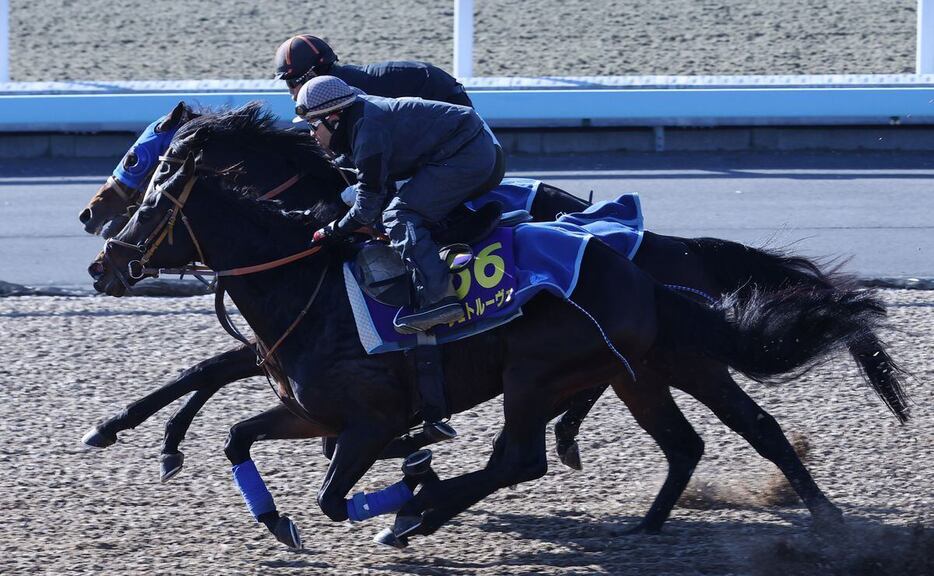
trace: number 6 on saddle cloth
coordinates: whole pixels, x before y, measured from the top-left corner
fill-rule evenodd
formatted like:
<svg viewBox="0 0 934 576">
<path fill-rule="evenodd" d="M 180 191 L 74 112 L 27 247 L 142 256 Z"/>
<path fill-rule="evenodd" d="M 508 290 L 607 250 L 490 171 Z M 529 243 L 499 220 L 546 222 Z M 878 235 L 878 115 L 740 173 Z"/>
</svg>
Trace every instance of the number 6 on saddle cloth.
<svg viewBox="0 0 934 576">
<path fill-rule="evenodd" d="M 601 202 L 580 213 L 564 215 L 555 222 L 530 224 L 528 212 L 517 211 L 499 219 L 500 207 L 494 203 L 481 206 L 474 215 L 473 231 L 486 229 L 487 233 L 477 237 L 444 235 L 445 239 L 457 243 L 449 244 L 436 235 L 438 243 L 446 246 L 441 255 L 451 268 L 458 297 L 464 307 L 465 320 L 435 327 L 432 332 L 438 344 L 458 340 L 499 326 L 521 315 L 521 306 L 538 292 L 544 290 L 568 301 L 576 285 L 579 268 L 587 242 L 596 237 L 627 258 L 634 257 L 642 238 L 642 216 L 638 195 L 624 195 L 615 201 Z M 392 325 L 395 316 L 412 302 L 409 276 L 398 254 L 384 243 L 368 242 L 361 246 L 355 259 L 344 264 L 345 285 L 354 314 L 361 343 L 368 354 L 412 349 L 416 346 L 417 336 L 401 333 Z"/>
</svg>

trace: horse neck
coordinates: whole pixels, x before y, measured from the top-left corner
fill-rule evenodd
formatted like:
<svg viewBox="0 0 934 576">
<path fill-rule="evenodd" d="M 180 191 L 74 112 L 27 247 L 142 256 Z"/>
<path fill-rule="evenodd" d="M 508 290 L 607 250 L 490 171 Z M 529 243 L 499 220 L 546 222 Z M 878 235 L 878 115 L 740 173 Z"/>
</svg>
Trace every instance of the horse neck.
<svg viewBox="0 0 934 576">
<path fill-rule="evenodd" d="M 267 348 L 273 346 L 288 330 L 310 300 L 315 298 L 297 329 L 292 332 L 276 352 L 287 366 L 300 354 L 306 352 L 315 345 L 316 339 L 308 336 L 309 332 L 315 332 L 327 316 L 334 312 L 329 309 L 334 300 L 333 295 L 336 280 L 341 280 L 340 273 L 320 255 L 320 263 L 303 262 L 286 266 L 280 269 L 244 276 L 227 277 L 223 281 L 223 286 L 252 330 Z"/>
</svg>

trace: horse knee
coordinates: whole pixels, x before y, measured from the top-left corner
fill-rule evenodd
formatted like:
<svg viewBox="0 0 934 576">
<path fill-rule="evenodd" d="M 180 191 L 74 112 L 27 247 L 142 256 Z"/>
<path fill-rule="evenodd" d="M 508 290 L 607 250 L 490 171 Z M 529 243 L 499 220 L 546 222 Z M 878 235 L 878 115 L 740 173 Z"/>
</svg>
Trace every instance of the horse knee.
<svg viewBox="0 0 934 576">
<path fill-rule="evenodd" d="M 231 427 L 224 447 L 225 454 L 232 464 L 236 465 L 250 459 L 250 447 L 255 439 L 249 432 L 245 425 L 238 423 Z"/>
<path fill-rule="evenodd" d="M 326 516 L 331 520 L 337 522 L 341 522 L 348 519 L 347 506 L 343 496 L 329 494 L 324 488 L 318 492 L 316 500 L 319 507 Z"/>
</svg>

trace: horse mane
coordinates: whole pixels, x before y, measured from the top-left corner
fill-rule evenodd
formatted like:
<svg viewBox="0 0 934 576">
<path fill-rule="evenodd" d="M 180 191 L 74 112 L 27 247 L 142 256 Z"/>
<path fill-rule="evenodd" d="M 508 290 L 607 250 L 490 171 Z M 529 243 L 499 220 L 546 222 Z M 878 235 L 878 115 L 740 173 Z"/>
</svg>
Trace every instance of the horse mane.
<svg viewBox="0 0 934 576">
<path fill-rule="evenodd" d="M 203 147 L 211 141 L 223 139 L 234 148 L 245 150 L 259 150 L 279 156 L 302 173 L 316 177 L 318 186 L 307 187 L 321 190 L 317 198 L 309 194 L 309 208 L 299 211 L 285 211 L 279 200 L 259 200 L 258 196 L 263 192 L 248 184 L 239 183 L 222 172 L 212 176 L 202 175 L 202 180 L 209 180 L 236 204 L 249 204 L 248 215 L 268 223 L 282 223 L 284 218 L 291 222 L 311 227 L 321 226 L 342 215 L 346 210 L 337 193 L 345 184 L 339 173 L 326 157 L 320 146 L 307 132 L 276 128 L 277 116 L 267 109 L 262 101 L 251 101 L 241 107 L 223 110 L 200 110 L 200 115 L 181 126 L 173 139 L 171 153 L 175 157 L 182 157 Z"/>
<path fill-rule="evenodd" d="M 333 174 L 336 183 L 339 175 L 315 140 L 307 132 L 276 128 L 277 117 L 260 101 L 251 101 L 240 107 L 231 109 L 201 110 L 200 115 L 181 126 L 173 139 L 172 146 L 172 156 L 183 157 L 192 151 L 203 147 L 209 140 L 222 139 L 244 149 L 261 149 L 276 154 L 295 167 L 320 176 Z"/>
</svg>

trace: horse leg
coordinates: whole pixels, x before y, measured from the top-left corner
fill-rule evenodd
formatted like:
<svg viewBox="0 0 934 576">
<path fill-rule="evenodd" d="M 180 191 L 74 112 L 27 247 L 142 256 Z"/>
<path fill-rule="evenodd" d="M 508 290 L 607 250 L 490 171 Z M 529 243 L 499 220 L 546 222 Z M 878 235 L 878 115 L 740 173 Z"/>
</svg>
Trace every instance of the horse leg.
<svg viewBox="0 0 934 576">
<path fill-rule="evenodd" d="M 582 470 L 582 463 L 580 459 L 579 447 L 576 438 L 583 420 L 609 385 L 605 384 L 583 391 L 573 397 L 568 408 L 555 425 L 554 430 L 556 441 L 556 451 L 561 462 L 570 468 L 576 470 Z"/>
<path fill-rule="evenodd" d="M 199 389 L 186 399 L 182 405 L 169 419 L 166 423 L 160 459 L 160 480 L 165 483 L 181 471 L 184 460 L 184 455 L 179 449 L 179 444 L 183 440 L 195 416 L 209 399 L 227 383 L 221 382 L 209 387 Z"/>
<path fill-rule="evenodd" d="M 266 487 L 250 455 L 250 449 L 253 443 L 259 440 L 288 439 L 306 439 L 325 435 L 329 432 L 309 420 L 296 415 L 283 404 L 275 407 L 249 419 L 240 422 L 231 427 L 224 449 L 226 455 L 233 466 L 234 481 L 241 493 L 249 510 L 257 521 L 263 523 L 276 537 L 279 541 L 294 549 L 303 547 L 297 529 L 288 516 L 281 516 L 277 510 L 272 496 Z"/>
<path fill-rule="evenodd" d="M 763 409 L 743 391 L 724 367 L 718 365 L 715 372 L 709 378 L 679 387 L 711 409 L 721 421 L 745 439 L 760 455 L 774 463 L 781 471 L 807 507 L 817 522 L 832 524 L 842 521 L 842 512 L 823 493 L 800 459 L 775 419 Z M 710 374 L 713 370 L 708 367 L 697 371 Z"/>
<path fill-rule="evenodd" d="M 548 392 L 527 384 L 543 379 L 531 377 L 529 368 L 514 371 L 514 377 L 507 376 L 504 395 L 505 426 L 494 442 L 493 454 L 484 469 L 441 481 L 437 480 L 424 484 L 419 494 L 399 510 L 393 532 L 404 544 L 409 537 L 418 534 L 426 535 L 434 532 L 452 518 L 498 489 L 542 477 L 547 471 L 545 431 L 553 403 Z"/>
<path fill-rule="evenodd" d="M 196 390 L 218 386 L 240 379 L 261 374 L 261 370 L 256 365 L 256 356 L 252 347 L 240 346 L 203 361 L 186 370 L 176 379 L 131 404 L 114 416 L 93 427 L 82 439 L 86 445 L 101 448 L 108 447 L 117 441 L 117 433 L 137 426 L 161 409 L 184 395 Z"/>
<path fill-rule="evenodd" d="M 660 490 L 645 516 L 635 527 L 628 529 L 626 533 L 658 533 L 687 485 L 694 470 L 704 451 L 704 442 L 688 422 L 674 401 L 664 380 L 652 374 L 640 372 L 637 386 L 628 379 L 616 381 L 613 385 L 615 393 L 627 406 L 639 424 L 656 442 L 663 452 L 668 462 L 667 476 Z"/>
<path fill-rule="evenodd" d="M 317 503 L 326 516 L 336 522 L 347 520 L 356 521 L 366 519 L 367 515 L 354 505 L 361 499 L 357 497 L 349 500 L 345 499 L 346 495 L 374 463 L 383 451 L 392 441 L 394 436 L 393 432 L 373 424 L 357 424 L 346 428 L 338 435 L 334 450 L 326 476 L 317 496 Z"/>
</svg>

